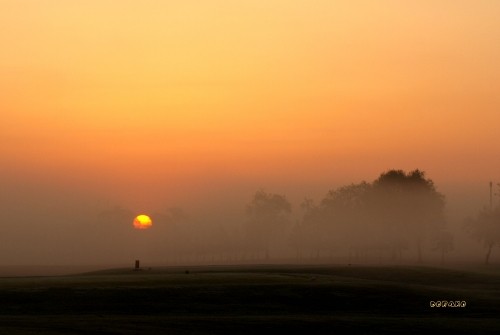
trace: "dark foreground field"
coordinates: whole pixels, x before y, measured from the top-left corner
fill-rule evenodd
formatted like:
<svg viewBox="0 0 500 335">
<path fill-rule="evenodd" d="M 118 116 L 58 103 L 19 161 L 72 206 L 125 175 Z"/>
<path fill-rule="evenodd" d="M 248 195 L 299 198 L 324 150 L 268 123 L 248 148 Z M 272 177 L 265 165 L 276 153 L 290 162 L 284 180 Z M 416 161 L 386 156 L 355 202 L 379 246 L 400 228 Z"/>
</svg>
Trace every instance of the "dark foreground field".
<svg viewBox="0 0 500 335">
<path fill-rule="evenodd" d="M 0 278 L 0 334 L 329 334 L 422 334 L 426 333 L 465 334 L 500 334 L 500 271 L 448 270 L 420 267 L 318 266 L 314 267 L 282 266 L 190 267 L 188 274 L 185 268 L 160 268 L 144 271 L 112 270 L 73 276 Z M 466 307 L 430 307 L 430 301 L 466 301 Z"/>
</svg>

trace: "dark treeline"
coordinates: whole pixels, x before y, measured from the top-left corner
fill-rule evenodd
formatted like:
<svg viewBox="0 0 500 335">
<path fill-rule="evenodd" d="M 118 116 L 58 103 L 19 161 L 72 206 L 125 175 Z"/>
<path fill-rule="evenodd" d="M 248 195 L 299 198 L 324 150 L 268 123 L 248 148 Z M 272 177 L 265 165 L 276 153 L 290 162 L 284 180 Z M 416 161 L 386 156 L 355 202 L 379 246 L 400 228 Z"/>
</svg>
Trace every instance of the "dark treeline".
<svg viewBox="0 0 500 335">
<path fill-rule="evenodd" d="M 326 255 L 348 254 L 350 261 L 371 260 L 401 260 L 404 252 L 413 246 L 416 251 L 418 261 L 422 262 L 422 250 L 424 242 L 431 240 L 436 241 L 435 245 L 443 254 L 451 249 L 453 240 L 449 238 L 450 234 L 446 232 L 446 223 L 444 213 L 445 204 L 444 196 L 437 191 L 432 181 L 426 178 L 424 172 L 417 170 L 407 173 L 400 170 L 390 170 L 371 183 L 363 182 L 340 187 L 331 191 L 317 204 L 307 198 L 301 205 L 303 216 L 292 227 L 287 238 L 295 252 L 297 258 L 319 258 Z M 261 190 L 255 196 L 251 207 L 260 207 L 260 213 L 252 217 L 252 224 L 268 227 L 268 239 L 276 234 L 272 231 L 280 228 L 271 226 L 276 222 L 275 226 L 283 226 L 284 217 L 289 211 L 289 205 L 283 196 L 266 195 Z M 268 199 L 266 204 L 256 199 Z"/>
<path fill-rule="evenodd" d="M 316 205 L 310 199 L 303 202 L 304 217 L 294 228 L 292 235 L 293 244 L 300 256 L 304 251 L 320 253 L 331 253 L 342 250 L 348 250 L 350 259 L 358 260 L 368 255 L 382 259 L 401 260 L 403 253 L 413 246 L 416 251 L 418 261 L 422 263 L 422 250 L 424 242 L 431 240 L 436 241 L 436 246 L 444 253 L 451 249 L 453 240 L 449 238 L 446 247 L 442 241 L 437 241 L 450 234 L 446 232 L 446 222 L 444 213 L 445 203 L 444 196 L 437 191 L 431 179 L 425 178 L 424 172 L 417 170 L 407 173 L 400 170 L 392 170 L 382 174 L 372 183 L 362 182 L 341 187 L 331 191 Z"/>
<path fill-rule="evenodd" d="M 138 214 L 121 207 L 97 207 L 76 205 L 63 211 L 60 207 L 27 211 L 6 211 L 14 216 L 18 224 L 0 237 L 0 261 L 6 264 L 109 264 L 128 263 L 137 258 L 153 264 L 195 264 L 290 262 L 396 263 L 430 262 L 434 264 L 467 261 L 491 262 L 496 256 L 495 247 L 500 245 L 500 207 L 487 206 L 468 219 L 456 219 L 451 223 L 447 217 L 445 197 L 437 189 L 434 183 L 421 171 L 390 170 L 383 173 L 373 181 L 345 185 L 325 192 L 325 196 L 318 200 L 306 199 L 294 207 L 285 195 L 259 190 L 237 208 L 227 208 L 223 201 L 217 212 L 200 213 L 176 207 L 150 214 L 153 220 L 152 229 L 138 231 L 132 228 L 133 217 Z M 35 221 L 41 223 L 36 226 L 28 224 Z"/>
<path fill-rule="evenodd" d="M 101 213 L 102 223 L 114 221 L 130 239 L 135 239 L 144 257 L 167 263 L 208 263 L 261 262 L 287 260 L 295 260 L 301 262 L 319 261 L 366 262 L 423 262 L 432 257 L 435 262 L 446 263 L 448 253 L 456 248 L 454 235 L 450 229 L 445 214 L 446 203 L 444 195 L 438 192 L 432 180 L 419 170 L 407 172 L 400 170 L 391 170 L 383 173 L 374 181 L 347 185 L 331 190 L 317 203 L 306 198 L 295 212 L 285 195 L 258 190 L 246 205 L 241 217 L 234 218 L 214 217 L 191 217 L 179 208 L 172 208 L 162 213 L 153 214 L 154 226 L 151 231 L 139 232 L 123 228 L 122 222 L 129 221 L 132 213 L 120 208 Z M 475 218 L 468 219 L 463 226 L 468 233 L 486 246 L 488 263 L 492 248 L 500 242 L 500 209 L 485 209 Z M 130 243 L 125 238 L 123 244 Z"/>
</svg>

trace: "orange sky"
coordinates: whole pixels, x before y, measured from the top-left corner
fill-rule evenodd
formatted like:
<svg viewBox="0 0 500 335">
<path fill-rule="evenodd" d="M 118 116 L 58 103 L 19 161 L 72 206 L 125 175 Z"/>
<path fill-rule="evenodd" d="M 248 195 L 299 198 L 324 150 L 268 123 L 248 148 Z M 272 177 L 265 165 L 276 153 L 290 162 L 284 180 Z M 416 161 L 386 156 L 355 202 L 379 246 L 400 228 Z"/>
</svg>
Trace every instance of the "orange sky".
<svg viewBox="0 0 500 335">
<path fill-rule="evenodd" d="M 472 185 L 500 179 L 500 60 L 500 1 L 314 1 L 216 0 L 212 1 L 52 0 L 4 0 L 0 2 L 0 148 L 4 180 L 10 183 L 52 183 L 91 193 L 138 210 L 203 199 L 214 193 L 223 198 L 238 190 L 250 194 L 260 187 L 283 193 L 293 189 L 298 194 L 321 193 L 344 183 L 375 179 L 379 173 L 390 168 L 423 169 L 439 185 Z"/>
</svg>

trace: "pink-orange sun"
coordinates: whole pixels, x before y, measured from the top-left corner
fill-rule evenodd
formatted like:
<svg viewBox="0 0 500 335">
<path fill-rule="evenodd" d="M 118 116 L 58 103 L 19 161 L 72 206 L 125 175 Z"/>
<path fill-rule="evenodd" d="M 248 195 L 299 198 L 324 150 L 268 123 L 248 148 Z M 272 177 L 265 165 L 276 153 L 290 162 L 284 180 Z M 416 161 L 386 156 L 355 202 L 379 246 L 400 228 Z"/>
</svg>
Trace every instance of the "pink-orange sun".
<svg viewBox="0 0 500 335">
<path fill-rule="evenodd" d="M 142 230 L 151 228 L 152 224 L 152 222 L 151 218 L 147 215 L 141 214 L 136 217 L 133 222 L 133 225 L 135 229 L 140 229 Z"/>
</svg>

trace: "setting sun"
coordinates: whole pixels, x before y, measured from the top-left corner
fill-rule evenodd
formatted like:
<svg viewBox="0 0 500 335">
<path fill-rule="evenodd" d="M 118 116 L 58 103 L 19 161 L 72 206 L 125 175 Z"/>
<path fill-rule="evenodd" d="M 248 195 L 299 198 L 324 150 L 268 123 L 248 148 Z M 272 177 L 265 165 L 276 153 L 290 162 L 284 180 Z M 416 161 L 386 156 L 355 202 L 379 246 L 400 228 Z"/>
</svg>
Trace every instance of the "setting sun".
<svg viewBox="0 0 500 335">
<path fill-rule="evenodd" d="M 133 225 L 135 229 L 147 229 L 151 228 L 152 224 L 152 221 L 150 217 L 146 215 L 142 214 L 136 217 L 133 222 Z"/>
</svg>

